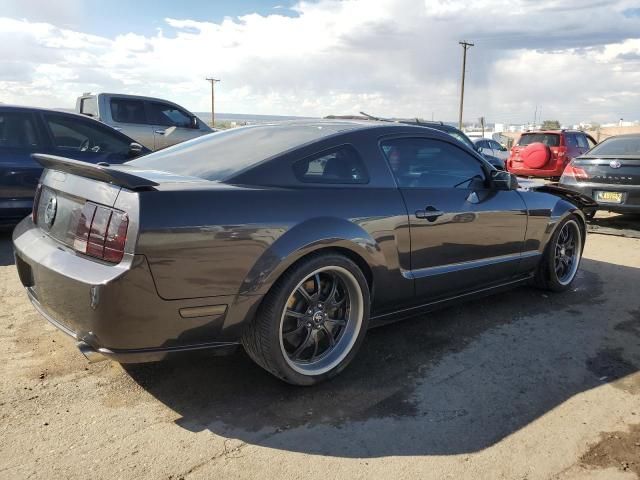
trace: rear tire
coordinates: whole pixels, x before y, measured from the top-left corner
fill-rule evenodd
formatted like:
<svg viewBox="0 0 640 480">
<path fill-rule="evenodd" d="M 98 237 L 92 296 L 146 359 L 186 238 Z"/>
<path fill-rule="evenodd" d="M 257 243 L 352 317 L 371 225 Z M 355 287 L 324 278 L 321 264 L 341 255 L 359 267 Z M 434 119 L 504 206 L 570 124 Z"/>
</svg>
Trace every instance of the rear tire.
<svg viewBox="0 0 640 480">
<path fill-rule="evenodd" d="M 242 343 L 249 356 L 260 366 L 282 380 L 295 385 L 306 386 L 313 385 L 333 377 L 342 371 L 355 356 L 363 340 L 368 325 L 370 302 L 369 288 L 365 277 L 357 265 L 346 257 L 333 253 L 311 254 L 282 275 L 266 295 L 257 313 L 243 335 Z"/>
<path fill-rule="evenodd" d="M 572 286 L 578 271 L 584 243 L 583 231 L 580 225 L 580 221 L 575 215 L 571 215 L 560 222 L 553 233 L 534 277 L 534 283 L 537 287 L 547 290 L 558 292 L 566 291 Z"/>
</svg>

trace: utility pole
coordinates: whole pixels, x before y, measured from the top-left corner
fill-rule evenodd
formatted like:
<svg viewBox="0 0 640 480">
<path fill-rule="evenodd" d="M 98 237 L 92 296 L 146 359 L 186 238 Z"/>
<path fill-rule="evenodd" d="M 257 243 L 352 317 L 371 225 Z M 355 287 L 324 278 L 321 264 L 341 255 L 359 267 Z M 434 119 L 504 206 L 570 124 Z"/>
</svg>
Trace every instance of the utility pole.
<svg viewBox="0 0 640 480">
<path fill-rule="evenodd" d="M 465 76 L 466 66 L 466 61 L 467 49 L 475 45 L 466 41 L 460 41 L 459 44 L 463 46 L 463 59 L 462 70 L 461 93 L 460 98 L 459 121 L 459 129 L 462 130 L 463 107 L 464 93 Z"/>
<path fill-rule="evenodd" d="M 210 82 L 211 86 L 211 114 L 212 118 L 211 121 L 211 125 L 213 128 L 215 124 L 215 120 L 214 105 L 215 101 L 214 86 L 216 82 L 220 82 L 220 80 L 219 79 L 211 78 L 206 78 L 206 80 Z"/>
</svg>

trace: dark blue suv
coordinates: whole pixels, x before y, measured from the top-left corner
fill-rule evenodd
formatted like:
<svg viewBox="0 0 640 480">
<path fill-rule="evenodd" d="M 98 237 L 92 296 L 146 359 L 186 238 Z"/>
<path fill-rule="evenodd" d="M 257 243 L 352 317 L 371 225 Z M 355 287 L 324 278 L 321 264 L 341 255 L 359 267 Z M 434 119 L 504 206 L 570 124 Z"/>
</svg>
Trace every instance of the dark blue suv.
<svg viewBox="0 0 640 480">
<path fill-rule="evenodd" d="M 0 105 L 0 226 L 14 224 L 30 213 L 35 190 L 42 171 L 40 164 L 30 157 L 34 153 L 47 153 L 93 163 L 103 162 L 114 163 L 122 163 L 149 152 L 146 148 L 136 143 L 129 137 L 95 120 L 81 115 L 37 108 Z"/>
</svg>

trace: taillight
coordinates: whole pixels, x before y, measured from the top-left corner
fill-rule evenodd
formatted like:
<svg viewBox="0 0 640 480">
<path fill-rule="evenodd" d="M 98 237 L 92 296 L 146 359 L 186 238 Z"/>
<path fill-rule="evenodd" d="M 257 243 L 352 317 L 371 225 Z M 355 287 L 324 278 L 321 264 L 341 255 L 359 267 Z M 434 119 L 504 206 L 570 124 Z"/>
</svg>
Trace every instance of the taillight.
<svg viewBox="0 0 640 480">
<path fill-rule="evenodd" d="M 74 237 L 73 248 L 78 252 L 113 263 L 120 262 L 124 254 L 124 248 L 126 240 L 128 224 L 128 218 L 127 214 L 110 208 L 86 202 L 79 216 Z"/>
<path fill-rule="evenodd" d="M 557 147 L 554 149 L 554 153 L 555 153 L 557 158 L 562 158 L 566 156 L 567 154 L 567 148 L 565 147 Z"/>
<path fill-rule="evenodd" d="M 566 167 L 563 172 L 562 177 L 571 177 L 577 180 L 586 180 L 589 178 L 588 174 L 585 170 L 570 163 Z M 562 183 L 562 178 L 561 181 Z"/>
<path fill-rule="evenodd" d="M 42 184 L 39 183 L 37 186 L 34 198 L 32 210 L 32 220 L 34 224 L 37 224 L 37 218 L 38 206 L 42 190 Z"/>
</svg>

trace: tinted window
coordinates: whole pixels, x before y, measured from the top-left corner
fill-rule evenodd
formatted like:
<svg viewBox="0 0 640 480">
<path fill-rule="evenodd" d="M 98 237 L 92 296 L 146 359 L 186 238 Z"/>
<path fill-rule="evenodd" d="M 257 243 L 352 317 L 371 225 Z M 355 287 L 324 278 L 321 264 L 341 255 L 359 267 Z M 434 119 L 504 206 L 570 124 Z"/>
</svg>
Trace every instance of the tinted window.
<svg viewBox="0 0 640 480">
<path fill-rule="evenodd" d="M 635 155 L 640 156 L 640 136 L 635 136 L 631 137 L 613 137 L 605 140 L 593 148 L 589 153 L 589 155 L 601 155 L 605 156 L 614 155 Z"/>
<path fill-rule="evenodd" d="M 100 124 L 89 119 L 83 120 L 79 118 L 45 114 L 45 120 L 51 132 L 55 147 L 65 150 L 74 151 L 85 151 L 97 153 L 111 153 L 126 154 L 129 149 L 129 142 L 125 139 L 111 132 Z"/>
<path fill-rule="evenodd" d="M 38 143 L 35 129 L 32 117 L 28 114 L 17 112 L 0 112 L 0 148 L 24 148 L 28 149 L 37 147 Z"/>
<path fill-rule="evenodd" d="M 329 151 L 318 154 L 296 162 L 293 167 L 296 177 L 303 182 L 313 183 L 334 184 L 360 184 L 369 182 L 363 162 L 354 148 L 346 145 Z"/>
<path fill-rule="evenodd" d="M 484 172 L 478 160 L 458 147 L 439 140 L 414 138 L 388 140 L 382 143 L 382 148 L 400 187 L 427 188 L 466 188 L 473 179 L 478 178 L 484 179 Z"/>
<path fill-rule="evenodd" d="M 191 127 L 191 116 L 177 108 L 167 104 L 154 102 L 149 102 L 149 108 L 150 122 L 156 125 L 182 127 L 187 128 Z"/>
<path fill-rule="evenodd" d="M 560 142 L 560 138 L 558 134 L 540 133 L 526 133 L 522 134 L 518 143 L 519 146 L 526 146 L 532 143 L 542 143 L 550 147 L 559 146 Z"/>
<path fill-rule="evenodd" d="M 451 136 L 455 138 L 464 144 L 468 146 L 473 150 L 477 149 L 476 148 L 473 142 L 465 135 L 456 131 L 448 131 L 447 133 Z"/>
<path fill-rule="evenodd" d="M 572 133 L 566 133 L 565 136 L 565 145 L 568 147 L 578 147 L 577 135 Z"/>
<path fill-rule="evenodd" d="M 492 149 L 500 151 L 502 150 L 502 147 L 498 142 L 494 141 L 490 141 L 487 143 L 489 143 Z"/>
<path fill-rule="evenodd" d="M 588 149 L 589 147 L 586 136 L 583 134 L 578 134 L 576 135 L 577 143 L 579 148 Z"/>
<path fill-rule="evenodd" d="M 159 170 L 185 176 L 192 176 L 214 181 L 223 181 L 265 160 L 302 145 L 342 131 L 354 128 L 353 124 L 309 124 L 292 125 L 261 125 L 231 129 L 202 136 L 153 153 L 129 163 L 137 167 Z"/>
<path fill-rule="evenodd" d="M 140 100 L 121 98 L 112 98 L 110 103 L 112 116 L 113 120 L 117 122 L 128 123 L 145 124 L 147 121 L 144 106 L 144 102 Z"/>
<path fill-rule="evenodd" d="M 89 116 L 96 117 L 98 116 L 97 105 L 97 101 L 96 97 L 92 97 L 86 98 L 81 99 L 81 103 L 80 110 L 81 113 Z"/>
</svg>

